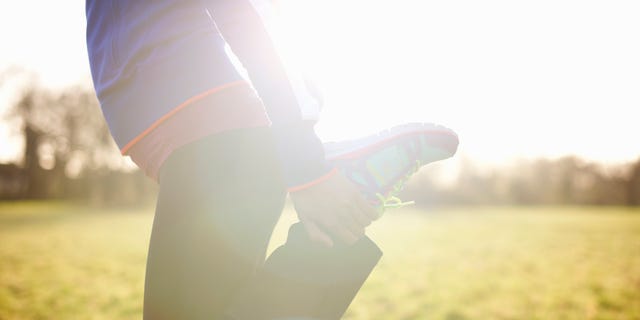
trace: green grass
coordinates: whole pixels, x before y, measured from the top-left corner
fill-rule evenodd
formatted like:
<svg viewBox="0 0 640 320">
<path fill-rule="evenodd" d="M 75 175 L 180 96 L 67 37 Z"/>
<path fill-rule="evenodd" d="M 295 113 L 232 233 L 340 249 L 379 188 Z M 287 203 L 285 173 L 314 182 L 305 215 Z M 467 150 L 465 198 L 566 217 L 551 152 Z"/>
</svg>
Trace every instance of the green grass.
<svg viewBox="0 0 640 320">
<path fill-rule="evenodd" d="M 385 255 L 345 315 L 348 319 L 640 319 L 640 212 L 621 208 L 471 208 L 433 209 L 422 212 L 412 209 L 391 212 L 371 228 L 369 234 L 385 250 Z M 152 219 L 152 209 L 127 211 L 121 210 L 90 212 L 94 210 L 57 203 L 0 203 L 0 319 L 141 319 L 145 257 Z M 272 248 L 284 240 L 286 226 L 294 219 L 289 211 L 277 229 Z"/>
</svg>

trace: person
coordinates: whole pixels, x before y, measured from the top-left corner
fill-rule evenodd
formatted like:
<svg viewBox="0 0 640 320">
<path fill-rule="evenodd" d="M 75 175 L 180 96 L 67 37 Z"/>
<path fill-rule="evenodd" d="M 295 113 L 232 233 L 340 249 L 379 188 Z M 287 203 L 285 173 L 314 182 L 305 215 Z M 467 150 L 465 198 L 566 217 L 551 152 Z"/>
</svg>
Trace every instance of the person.
<svg viewBox="0 0 640 320">
<path fill-rule="evenodd" d="M 123 155 L 128 155 L 150 177 L 160 184 L 149 246 L 145 283 L 143 315 L 145 319 L 339 319 L 381 256 L 381 251 L 365 234 L 365 229 L 379 214 L 351 182 L 325 159 L 323 146 L 313 130 L 314 120 L 305 118 L 279 57 L 259 16 L 249 1 L 130 1 L 86 0 L 88 52 L 94 86 L 111 133 Z M 267 245 L 289 192 L 300 221 L 290 228 L 287 241 L 266 259 Z M 251 82 L 242 78 L 224 50 L 228 44 L 247 70 Z"/>
<path fill-rule="evenodd" d="M 322 145 L 314 131 L 319 101 L 312 100 L 313 89 L 301 100 L 300 83 L 294 83 L 278 55 L 259 15 L 249 0 L 146 1 L 86 0 L 87 44 L 94 87 L 112 136 L 123 155 L 128 155 L 151 178 L 158 182 L 159 190 L 149 247 L 145 280 L 143 316 L 147 319 L 340 319 L 382 255 L 377 245 L 365 235 L 365 229 L 385 208 L 405 205 L 394 196 L 410 174 L 424 164 L 451 156 L 457 147 L 457 137 L 450 130 L 423 124 L 401 126 L 389 132 L 359 141 Z M 286 242 L 266 258 L 267 246 L 289 193 L 300 221 L 290 227 Z M 248 72 L 249 81 L 243 78 L 225 50 L 228 45 Z"/>
</svg>

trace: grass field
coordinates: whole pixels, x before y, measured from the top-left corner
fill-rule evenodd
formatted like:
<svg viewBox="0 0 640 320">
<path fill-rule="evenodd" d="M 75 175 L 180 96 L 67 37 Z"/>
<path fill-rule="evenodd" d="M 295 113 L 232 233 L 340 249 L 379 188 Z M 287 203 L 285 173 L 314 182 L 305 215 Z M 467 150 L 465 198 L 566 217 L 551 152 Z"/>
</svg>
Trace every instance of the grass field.
<svg viewBox="0 0 640 320">
<path fill-rule="evenodd" d="M 421 213 L 416 208 L 392 212 L 371 228 L 370 235 L 386 253 L 346 314 L 345 319 L 640 319 L 640 211 L 611 208 L 462 208 L 432 209 Z M 141 319 L 145 257 L 152 219 L 152 210 L 96 210 L 53 203 L 0 203 L 0 319 Z M 283 241 L 286 227 L 294 218 L 289 210 L 278 227 L 272 247 Z"/>
</svg>

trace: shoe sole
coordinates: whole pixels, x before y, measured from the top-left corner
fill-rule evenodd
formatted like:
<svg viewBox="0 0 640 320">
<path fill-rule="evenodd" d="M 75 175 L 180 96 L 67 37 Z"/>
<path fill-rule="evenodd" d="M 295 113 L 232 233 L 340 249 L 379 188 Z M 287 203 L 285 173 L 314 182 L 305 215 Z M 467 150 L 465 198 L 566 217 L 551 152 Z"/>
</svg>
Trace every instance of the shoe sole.
<svg viewBox="0 0 640 320">
<path fill-rule="evenodd" d="M 421 159 L 425 164 L 451 157 L 456 153 L 459 142 L 457 134 L 452 130 L 442 126 L 430 123 L 412 123 L 391 128 L 372 136 L 341 142 L 330 142 L 324 144 L 326 160 L 333 161 L 350 160 L 365 157 L 387 147 L 393 144 L 400 139 L 409 138 L 416 136 L 424 136 L 426 140 L 423 146 L 428 150 L 423 150 L 424 154 L 428 154 L 427 159 Z"/>
</svg>

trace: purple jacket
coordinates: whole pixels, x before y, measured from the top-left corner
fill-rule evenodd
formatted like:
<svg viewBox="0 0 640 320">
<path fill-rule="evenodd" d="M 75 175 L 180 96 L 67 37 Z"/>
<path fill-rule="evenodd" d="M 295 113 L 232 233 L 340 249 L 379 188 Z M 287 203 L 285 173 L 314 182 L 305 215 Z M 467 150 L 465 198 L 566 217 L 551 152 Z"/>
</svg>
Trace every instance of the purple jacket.
<svg viewBox="0 0 640 320">
<path fill-rule="evenodd" d="M 116 0 L 86 0 L 87 30 L 87 42 L 93 81 L 104 115 L 114 139 L 124 154 L 140 135 L 166 115 L 192 97 L 243 80 L 225 52 L 227 43 L 246 69 L 252 84 L 263 102 L 275 134 L 286 182 L 291 187 L 305 184 L 327 173 L 330 169 L 325 160 L 322 146 L 313 129 L 314 121 L 304 120 L 285 70 L 260 18 L 248 0 L 207 1 L 189 0 L 180 1 L 170 0 L 138 1 Z"/>
</svg>

